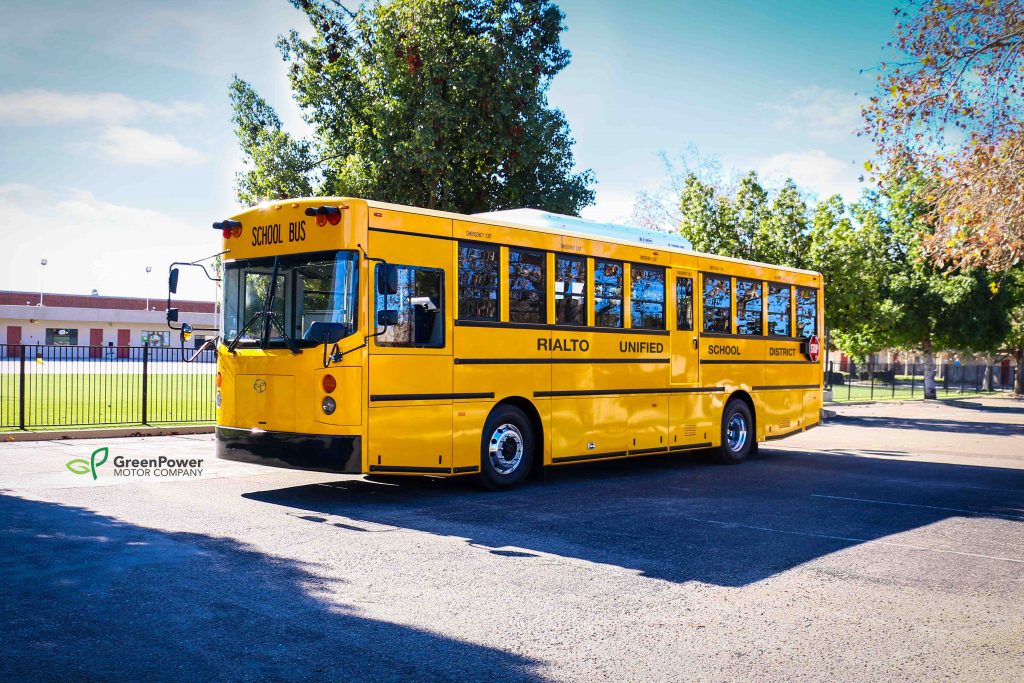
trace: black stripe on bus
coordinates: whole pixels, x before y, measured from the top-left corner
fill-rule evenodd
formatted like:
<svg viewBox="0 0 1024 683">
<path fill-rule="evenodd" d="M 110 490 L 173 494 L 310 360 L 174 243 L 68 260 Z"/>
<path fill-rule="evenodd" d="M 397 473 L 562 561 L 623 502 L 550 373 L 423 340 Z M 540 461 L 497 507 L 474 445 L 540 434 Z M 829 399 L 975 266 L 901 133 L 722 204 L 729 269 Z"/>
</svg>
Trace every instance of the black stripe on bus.
<svg viewBox="0 0 1024 683">
<path fill-rule="evenodd" d="M 800 430 L 794 430 L 784 434 L 770 435 L 766 435 L 765 438 L 766 441 L 772 441 L 782 439 L 792 435 L 800 432 Z"/>
<path fill-rule="evenodd" d="M 448 474 L 452 473 L 451 468 L 437 467 L 421 467 L 399 466 L 370 465 L 370 472 L 386 472 L 419 473 Z"/>
<path fill-rule="evenodd" d="M 458 365 L 492 365 L 515 364 L 590 364 L 594 363 L 609 364 L 636 364 L 651 363 L 666 364 L 670 362 L 670 358 L 641 358 L 637 359 L 627 358 L 540 358 L 513 358 L 509 359 L 495 358 L 456 358 L 454 362 Z"/>
<path fill-rule="evenodd" d="M 700 364 L 795 364 L 818 365 L 818 361 L 786 360 L 753 360 L 731 359 L 700 359 Z"/>
<path fill-rule="evenodd" d="M 533 393 L 533 397 L 553 397 L 586 396 L 632 394 L 657 394 L 680 393 L 707 393 L 724 391 L 725 387 L 670 387 L 668 388 L 613 389 L 587 390 L 571 390 L 537 391 Z"/>
<path fill-rule="evenodd" d="M 465 399 L 486 399 L 495 397 L 494 392 L 483 392 L 479 393 L 454 393 L 432 394 L 397 394 L 371 395 L 369 400 L 373 402 L 394 401 L 423 400 L 442 400 Z"/>
<path fill-rule="evenodd" d="M 767 335 L 753 335 L 718 332 L 700 332 L 700 337 L 713 338 L 746 339 L 755 340 L 763 340 L 781 342 L 803 342 L 808 341 L 806 337 L 779 336 Z"/>
<path fill-rule="evenodd" d="M 712 446 L 711 442 L 703 442 L 692 444 L 671 446 L 668 450 L 675 452 L 675 451 L 694 450 L 708 448 Z"/>
<path fill-rule="evenodd" d="M 454 241 L 458 238 L 447 236 L 421 233 L 373 227 L 372 226 L 368 228 L 370 231 L 401 235 L 437 239 L 449 241 Z"/>
<path fill-rule="evenodd" d="M 474 472 L 479 472 L 479 466 L 463 466 L 461 467 L 457 467 L 452 470 L 454 474 Z"/>
<path fill-rule="evenodd" d="M 758 391 L 763 390 L 782 390 L 805 389 L 815 389 L 822 388 L 817 384 L 810 384 L 808 385 L 777 385 L 753 386 L 752 390 Z"/>
<path fill-rule="evenodd" d="M 628 452 L 622 451 L 618 452 L 614 452 L 594 454 L 589 454 L 552 458 L 553 463 L 569 462 L 600 459 L 620 457 L 626 456 Z"/>
<path fill-rule="evenodd" d="M 518 323 L 488 320 L 459 319 L 452 322 L 457 326 L 468 327 L 478 327 L 531 330 L 542 331 L 557 331 L 589 333 L 637 334 L 659 336 L 666 336 L 671 333 L 665 329 L 621 328 L 592 327 L 588 326 L 526 323 Z"/>
</svg>

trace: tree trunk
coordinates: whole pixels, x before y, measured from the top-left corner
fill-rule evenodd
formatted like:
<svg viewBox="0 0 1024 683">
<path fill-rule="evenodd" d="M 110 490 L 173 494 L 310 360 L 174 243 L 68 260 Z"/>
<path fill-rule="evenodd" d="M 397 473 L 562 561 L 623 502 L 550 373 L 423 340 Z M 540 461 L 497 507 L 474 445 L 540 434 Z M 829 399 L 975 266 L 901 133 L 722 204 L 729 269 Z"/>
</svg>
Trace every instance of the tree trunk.
<svg viewBox="0 0 1024 683">
<path fill-rule="evenodd" d="M 1019 396 L 1024 395 L 1024 347 L 1017 349 L 1016 355 L 1017 365 L 1017 370 L 1014 383 L 1014 393 Z"/>
<path fill-rule="evenodd" d="M 983 392 L 993 392 L 993 357 L 990 353 L 985 355 L 985 367 L 982 388 Z"/>
<path fill-rule="evenodd" d="M 925 368 L 924 373 L 924 399 L 937 399 L 935 380 L 936 371 L 934 354 L 930 337 L 927 337 L 922 344 L 922 349 L 924 357 Z"/>
</svg>

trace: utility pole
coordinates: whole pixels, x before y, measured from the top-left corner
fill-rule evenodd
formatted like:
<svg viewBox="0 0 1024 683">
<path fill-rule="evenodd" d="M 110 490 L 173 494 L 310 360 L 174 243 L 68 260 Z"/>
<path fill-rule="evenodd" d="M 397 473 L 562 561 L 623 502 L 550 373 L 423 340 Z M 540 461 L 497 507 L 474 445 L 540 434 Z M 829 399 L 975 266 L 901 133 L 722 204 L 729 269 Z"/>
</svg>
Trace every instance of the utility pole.
<svg viewBox="0 0 1024 683">
<path fill-rule="evenodd" d="M 47 259 L 44 258 L 40 260 L 41 266 L 41 276 L 40 291 L 39 306 L 42 307 L 43 305 L 44 278 L 45 271 L 45 267 L 47 264 Z"/>
</svg>

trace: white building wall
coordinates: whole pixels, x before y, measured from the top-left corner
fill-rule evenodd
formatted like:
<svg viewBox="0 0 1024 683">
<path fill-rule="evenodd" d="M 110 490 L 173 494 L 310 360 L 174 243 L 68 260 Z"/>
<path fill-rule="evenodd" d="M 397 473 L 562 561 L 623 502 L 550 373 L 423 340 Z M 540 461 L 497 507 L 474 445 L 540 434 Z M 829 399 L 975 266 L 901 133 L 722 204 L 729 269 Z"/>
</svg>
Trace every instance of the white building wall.
<svg viewBox="0 0 1024 683">
<path fill-rule="evenodd" d="M 78 346 L 91 345 L 91 329 L 101 329 L 104 346 L 119 344 L 119 330 L 129 330 L 129 346 L 143 346 L 143 334 L 150 332 L 168 332 L 171 346 L 177 347 L 180 343 L 176 332 L 168 329 L 164 311 L 155 311 L 24 306 L 0 306 L 0 355 L 7 353 L 8 327 L 13 326 L 21 327 L 21 344 L 46 344 L 46 332 L 48 328 L 78 330 Z M 179 321 L 202 327 L 216 327 L 218 323 L 217 316 L 211 313 L 191 313 L 181 312 Z M 199 331 L 197 336 L 211 336 L 217 333 Z"/>
</svg>

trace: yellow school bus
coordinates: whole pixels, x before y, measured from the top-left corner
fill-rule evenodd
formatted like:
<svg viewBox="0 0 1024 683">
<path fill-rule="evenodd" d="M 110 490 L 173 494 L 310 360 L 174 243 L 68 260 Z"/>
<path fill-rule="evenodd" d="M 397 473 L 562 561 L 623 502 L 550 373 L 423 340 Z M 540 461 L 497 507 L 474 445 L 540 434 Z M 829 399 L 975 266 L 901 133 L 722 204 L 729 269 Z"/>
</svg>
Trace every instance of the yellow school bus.
<svg viewBox="0 0 1024 683">
<path fill-rule="evenodd" d="M 373 475 L 475 476 L 488 489 L 515 487 L 541 468 L 591 461 L 716 449 L 723 463 L 741 463 L 760 442 L 803 431 L 819 423 L 823 376 L 818 339 L 823 322 L 822 278 L 818 273 L 692 252 L 682 237 L 528 210 L 463 215 L 351 198 L 319 198 L 268 202 L 213 225 L 223 236 L 223 321 L 217 347 L 217 445 L 219 457 L 291 468 Z"/>
</svg>

